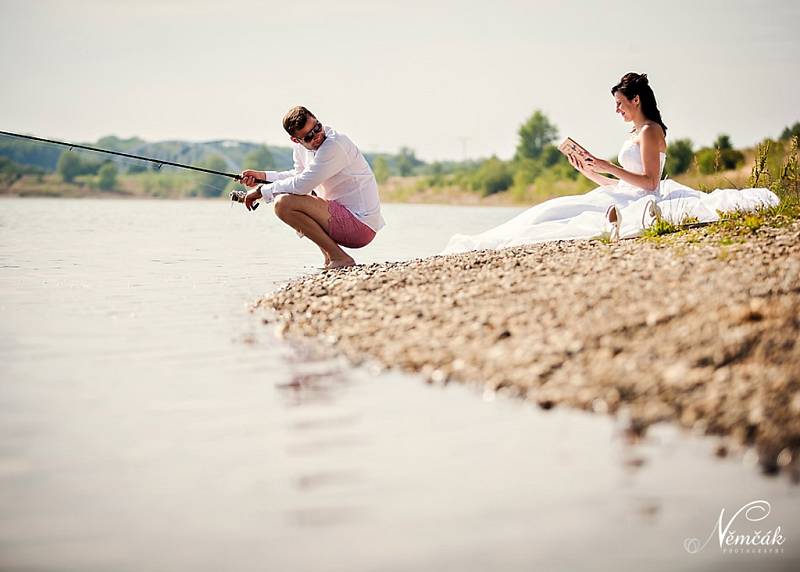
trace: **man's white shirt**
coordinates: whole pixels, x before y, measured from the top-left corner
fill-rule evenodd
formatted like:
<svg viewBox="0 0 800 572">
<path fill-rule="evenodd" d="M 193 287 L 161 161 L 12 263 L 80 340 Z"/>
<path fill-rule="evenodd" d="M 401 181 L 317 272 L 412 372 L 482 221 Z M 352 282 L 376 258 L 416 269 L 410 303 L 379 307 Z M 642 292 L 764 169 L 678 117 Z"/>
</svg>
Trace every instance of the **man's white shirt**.
<svg viewBox="0 0 800 572">
<path fill-rule="evenodd" d="M 261 193 L 276 195 L 285 193 L 298 194 L 309 194 L 315 189 L 318 196 L 327 200 L 334 200 L 347 208 L 362 222 L 377 232 L 386 224 L 381 214 L 377 183 L 373 173 L 362 153 L 348 137 L 328 126 L 324 127 L 326 138 L 320 147 L 315 151 L 311 151 L 296 143 L 293 152 L 294 169 L 290 171 L 266 171 L 267 180 L 272 182 L 263 189 Z"/>
</svg>

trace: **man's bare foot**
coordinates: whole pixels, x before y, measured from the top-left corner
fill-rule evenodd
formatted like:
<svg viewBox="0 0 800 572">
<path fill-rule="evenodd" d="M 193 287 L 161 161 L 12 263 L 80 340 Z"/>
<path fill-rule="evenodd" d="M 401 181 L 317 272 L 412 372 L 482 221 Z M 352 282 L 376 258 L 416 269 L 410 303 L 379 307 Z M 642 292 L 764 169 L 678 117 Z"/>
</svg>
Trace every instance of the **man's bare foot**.
<svg viewBox="0 0 800 572">
<path fill-rule="evenodd" d="M 333 259 L 326 263 L 325 269 L 334 269 L 347 267 L 355 265 L 354 258 L 348 257 L 344 259 Z"/>
</svg>

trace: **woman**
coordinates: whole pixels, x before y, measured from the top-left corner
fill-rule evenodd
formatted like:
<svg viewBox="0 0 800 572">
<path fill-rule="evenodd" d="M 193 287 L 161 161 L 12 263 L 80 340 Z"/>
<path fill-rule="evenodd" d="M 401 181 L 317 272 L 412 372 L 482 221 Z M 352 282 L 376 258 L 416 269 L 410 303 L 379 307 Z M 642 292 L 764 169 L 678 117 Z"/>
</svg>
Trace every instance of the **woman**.
<svg viewBox="0 0 800 572">
<path fill-rule="evenodd" d="M 504 224 L 478 235 L 454 235 L 442 254 L 482 249 L 494 249 L 555 240 L 589 239 L 610 231 L 612 238 L 636 237 L 656 218 L 662 217 L 676 224 L 690 217 L 703 222 L 719 220 L 719 212 L 734 210 L 749 210 L 779 204 L 778 196 L 766 189 L 718 189 L 711 193 L 696 191 L 670 180 L 660 181 L 666 158 L 666 126 L 663 121 L 646 74 L 627 73 L 611 90 L 616 103 L 616 112 L 633 125 L 630 138 L 625 141 L 618 155 L 620 167 L 590 154 L 571 154 L 568 161 L 582 174 L 601 186 L 583 195 L 559 197 L 534 206 Z"/>
</svg>

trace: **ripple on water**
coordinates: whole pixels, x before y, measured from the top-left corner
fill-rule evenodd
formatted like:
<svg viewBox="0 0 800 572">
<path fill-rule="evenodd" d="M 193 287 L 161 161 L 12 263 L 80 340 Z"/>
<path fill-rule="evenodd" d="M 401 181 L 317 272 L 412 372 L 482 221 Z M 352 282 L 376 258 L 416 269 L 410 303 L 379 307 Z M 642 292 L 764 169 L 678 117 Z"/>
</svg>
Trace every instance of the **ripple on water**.
<svg viewBox="0 0 800 572">
<path fill-rule="evenodd" d="M 683 435 L 671 427 L 658 428 L 630 443 L 611 418 L 557 409 L 546 411 L 499 396 L 487 403 L 473 388 L 428 386 L 416 378 L 351 368 L 338 359 L 320 359 L 279 339 L 247 308 L 258 296 L 317 266 L 319 254 L 268 215 L 238 216 L 217 202 L 4 200 L 0 228 L 0 378 L 0 506 L 0 545 L 8 568 L 103 570 L 260 570 L 495 569 L 628 568 L 635 559 L 651 570 L 699 569 L 737 564 L 710 551 L 688 560 L 682 539 L 707 533 L 723 507 L 730 512 L 744 499 L 767 498 L 774 504 L 771 522 L 786 531 L 788 546 L 800 543 L 799 500 L 781 479 L 765 479 L 735 455 L 718 462 L 711 454 L 714 442 Z M 364 263 L 434 254 L 454 231 L 472 233 L 492 226 L 520 210 L 387 205 L 381 238 L 357 254 Z M 759 559 L 760 569 L 782 568 L 791 558 Z"/>
</svg>

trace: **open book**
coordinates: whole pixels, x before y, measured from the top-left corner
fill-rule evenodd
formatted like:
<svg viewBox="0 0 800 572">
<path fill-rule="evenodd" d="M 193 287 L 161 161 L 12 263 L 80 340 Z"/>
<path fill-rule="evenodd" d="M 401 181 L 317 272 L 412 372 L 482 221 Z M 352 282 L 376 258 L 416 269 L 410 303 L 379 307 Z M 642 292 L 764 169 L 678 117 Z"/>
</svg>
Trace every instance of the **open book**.
<svg viewBox="0 0 800 572">
<path fill-rule="evenodd" d="M 559 151 L 568 156 L 571 154 L 576 155 L 580 157 L 584 157 L 589 156 L 588 151 L 579 144 L 569 137 L 567 137 L 558 147 Z"/>
</svg>

